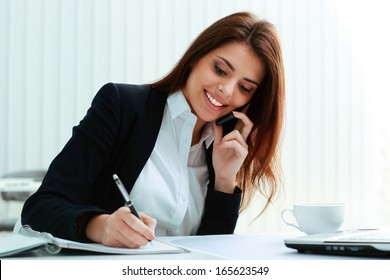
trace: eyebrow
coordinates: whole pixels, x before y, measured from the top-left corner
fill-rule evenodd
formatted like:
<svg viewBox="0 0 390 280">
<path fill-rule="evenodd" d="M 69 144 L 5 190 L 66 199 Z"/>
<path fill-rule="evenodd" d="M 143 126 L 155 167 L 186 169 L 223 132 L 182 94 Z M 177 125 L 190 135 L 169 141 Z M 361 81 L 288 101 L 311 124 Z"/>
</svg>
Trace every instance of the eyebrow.
<svg viewBox="0 0 390 280">
<path fill-rule="evenodd" d="M 227 65 L 232 71 L 235 71 L 235 69 L 231 63 L 230 62 L 230 61 L 223 57 L 217 55 L 217 57 L 224 61 Z M 252 80 L 248 78 L 244 78 L 244 80 L 245 80 L 256 85 L 257 87 L 258 85 L 258 83 L 253 80 Z"/>
</svg>

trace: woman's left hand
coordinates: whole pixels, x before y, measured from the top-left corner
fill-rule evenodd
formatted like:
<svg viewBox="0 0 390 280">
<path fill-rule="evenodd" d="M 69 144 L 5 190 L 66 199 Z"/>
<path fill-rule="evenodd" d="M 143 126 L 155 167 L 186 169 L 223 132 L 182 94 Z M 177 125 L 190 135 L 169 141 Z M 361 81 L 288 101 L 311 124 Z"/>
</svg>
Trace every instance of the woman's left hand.
<svg viewBox="0 0 390 280">
<path fill-rule="evenodd" d="M 248 153 L 248 146 L 246 142 L 247 138 L 253 127 L 252 121 L 247 117 L 245 113 L 233 111 L 233 114 L 238 120 L 237 124 L 234 130 L 223 137 L 223 128 L 214 124 L 214 135 L 213 156 L 213 165 L 215 172 L 215 189 L 222 192 L 229 193 L 233 193 L 236 185 L 236 176 L 244 161 Z"/>
</svg>

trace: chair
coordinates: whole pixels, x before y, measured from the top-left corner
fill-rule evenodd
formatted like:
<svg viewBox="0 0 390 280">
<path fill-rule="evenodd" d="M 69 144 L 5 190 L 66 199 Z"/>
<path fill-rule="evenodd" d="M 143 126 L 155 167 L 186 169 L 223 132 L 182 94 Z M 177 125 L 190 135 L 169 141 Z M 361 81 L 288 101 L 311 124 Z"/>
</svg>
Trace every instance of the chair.
<svg viewBox="0 0 390 280">
<path fill-rule="evenodd" d="M 0 230 L 11 231 L 15 224 L 18 219 L 18 216 L 12 216 L 10 212 L 16 212 L 22 210 L 19 209 L 11 211 L 11 204 L 15 204 L 15 202 L 19 202 L 19 208 L 30 195 L 36 191 L 44 177 L 46 173 L 46 170 L 25 170 L 27 171 L 22 171 L 7 173 L 0 177 L 0 189 L 1 199 L 0 203 L 4 203 L 5 205 L 4 217 L 0 221 Z"/>
</svg>

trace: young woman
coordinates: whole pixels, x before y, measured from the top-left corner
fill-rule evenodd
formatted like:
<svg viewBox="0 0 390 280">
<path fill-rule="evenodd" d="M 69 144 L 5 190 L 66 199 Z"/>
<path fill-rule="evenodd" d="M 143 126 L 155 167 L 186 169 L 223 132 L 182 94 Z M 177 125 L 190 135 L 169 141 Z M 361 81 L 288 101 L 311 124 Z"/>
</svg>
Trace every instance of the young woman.
<svg viewBox="0 0 390 280">
<path fill-rule="evenodd" d="M 22 213 L 22 224 L 27 224 L 36 230 L 49 232 L 58 237 L 87 242 L 98 242 L 109 246 L 128 247 L 137 247 L 145 244 L 156 236 L 169 235 L 214 234 L 233 233 L 241 209 L 245 209 L 256 191 L 260 191 L 267 199 L 266 208 L 272 200 L 279 186 L 278 144 L 283 120 L 284 102 L 284 74 L 281 50 L 277 34 L 270 23 L 258 19 L 252 14 L 243 12 L 230 15 L 214 23 L 198 36 L 171 72 L 163 79 L 148 85 L 107 84 L 100 89 L 85 117 L 74 129 L 72 137 L 51 164 L 39 190 L 26 201 Z M 126 187 L 131 199 L 140 212 L 141 220 L 131 213 L 113 180 L 113 174 L 117 174 Z M 214 121 L 232 112 L 235 118 L 221 126 L 216 125 Z"/>
</svg>

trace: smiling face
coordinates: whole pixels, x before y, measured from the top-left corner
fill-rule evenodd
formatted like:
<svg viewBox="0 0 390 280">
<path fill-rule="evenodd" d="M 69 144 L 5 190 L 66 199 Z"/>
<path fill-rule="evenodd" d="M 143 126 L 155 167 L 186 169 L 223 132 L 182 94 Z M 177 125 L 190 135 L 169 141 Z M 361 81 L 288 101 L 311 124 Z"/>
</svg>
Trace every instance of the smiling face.
<svg viewBox="0 0 390 280">
<path fill-rule="evenodd" d="M 263 78 L 265 73 L 265 68 L 263 63 L 245 43 L 237 42 L 232 42 L 210 52 L 193 65 L 192 70 L 185 85 L 182 90 L 190 106 L 192 111 L 197 117 L 199 122 L 210 122 L 215 120 L 248 103 L 252 97 Z"/>
</svg>

